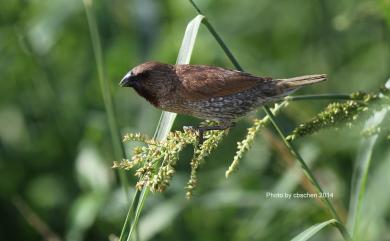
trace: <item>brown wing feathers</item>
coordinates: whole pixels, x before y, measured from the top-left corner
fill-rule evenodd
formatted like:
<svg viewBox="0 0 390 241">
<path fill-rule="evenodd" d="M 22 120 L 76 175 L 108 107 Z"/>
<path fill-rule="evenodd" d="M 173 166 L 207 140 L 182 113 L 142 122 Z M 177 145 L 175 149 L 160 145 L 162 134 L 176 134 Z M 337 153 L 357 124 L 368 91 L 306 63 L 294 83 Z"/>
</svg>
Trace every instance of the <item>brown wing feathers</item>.
<svg viewBox="0 0 390 241">
<path fill-rule="evenodd" d="M 243 91 L 261 84 L 264 94 L 268 96 L 281 95 L 286 92 L 296 89 L 302 86 L 312 84 L 326 80 L 326 75 L 322 74 L 318 75 L 309 75 L 286 79 L 280 79 L 274 80 L 268 77 L 264 78 L 256 76 L 243 72 L 233 70 L 229 70 L 218 67 L 199 65 L 176 65 L 175 70 L 180 82 L 182 88 L 180 93 L 183 93 L 186 99 L 193 100 L 198 100 L 215 97 L 225 96 Z"/>
<path fill-rule="evenodd" d="M 179 77 L 180 75 L 180 81 L 183 89 L 182 90 L 187 99 L 196 100 L 213 97 L 224 96 L 240 92 L 255 86 L 259 81 L 266 80 L 243 72 L 232 70 L 227 70 L 222 68 L 202 65 L 176 65 L 176 72 Z"/>
</svg>

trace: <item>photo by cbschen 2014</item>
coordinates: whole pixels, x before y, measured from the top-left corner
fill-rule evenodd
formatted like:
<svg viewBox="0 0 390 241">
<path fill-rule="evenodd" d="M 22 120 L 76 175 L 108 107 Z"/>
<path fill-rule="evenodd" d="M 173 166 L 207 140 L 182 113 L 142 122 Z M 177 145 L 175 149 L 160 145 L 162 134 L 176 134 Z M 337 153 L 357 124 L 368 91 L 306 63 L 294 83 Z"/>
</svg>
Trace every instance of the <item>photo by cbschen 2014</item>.
<svg viewBox="0 0 390 241">
<path fill-rule="evenodd" d="M 329 198 L 333 198 L 335 194 L 331 193 L 307 193 L 309 192 L 303 193 L 297 193 L 299 192 L 293 193 L 288 193 L 286 192 L 282 193 L 278 193 L 266 192 L 266 198 L 273 199 L 310 199 L 325 198 L 325 197 Z"/>
</svg>

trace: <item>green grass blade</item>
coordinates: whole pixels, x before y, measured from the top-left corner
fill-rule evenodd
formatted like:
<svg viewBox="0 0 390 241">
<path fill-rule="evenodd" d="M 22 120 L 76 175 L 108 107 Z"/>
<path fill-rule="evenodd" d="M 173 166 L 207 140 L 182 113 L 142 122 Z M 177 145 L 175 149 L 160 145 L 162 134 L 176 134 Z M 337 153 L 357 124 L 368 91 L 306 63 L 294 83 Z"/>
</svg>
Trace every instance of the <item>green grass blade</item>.
<svg viewBox="0 0 390 241">
<path fill-rule="evenodd" d="M 330 224 L 337 223 L 337 221 L 336 219 L 332 219 L 321 223 L 316 224 L 305 230 L 301 233 L 292 239 L 291 241 L 305 241 L 312 237 L 313 236 L 318 232 L 325 227 Z"/>
<path fill-rule="evenodd" d="M 192 21 L 191 20 L 187 26 L 183 39 L 176 63 L 179 64 L 188 64 L 190 60 L 195 43 L 196 37 L 200 26 L 204 18 L 205 17 L 201 15 L 197 15 Z M 133 220 L 131 224 L 129 232 L 126 240 L 130 241 L 133 234 L 138 224 L 139 218 L 143 208 L 144 204 L 149 193 L 149 190 L 146 186 L 142 191 L 139 200 L 134 199 L 134 204 L 132 203 L 129 210 L 128 214 L 132 214 L 133 207 L 137 206 L 136 207 Z M 165 139 L 169 133 L 176 117 L 175 113 L 166 112 L 164 111 L 161 115 L 156 131 L 154 135 L 154 138 L 160 141 Z M 126 233 L 125 229 L 128 227 L 129 223 L 126 224 L 126 221 L 131 219 L 126 219 L 124 226 L 121 233 Z M 125 241 L 124 236 L 121 235 L 120 241 Z"/>
<path fill-rule="evenodd" d="M 137 227 L 140 215 L 147 197 L 149 193 L 149 190 L 146 186 L 141 192 L 139 200 L 137 204 L 133 221 L 130 227 L 129 233 L 127 237 L 126 241 L 130 241 L 133 233 L 135 232 L 135 230 Z M 133 206 L 133 203 L 130 205 Z"/>
<path fill-rule="evenodd" d="M 374 134 L 369 137 L 362 140 L 360 145 L 355 164 L 355 168 L 352 179 L 352 191 L 351 193 L 348 220 L 348 227 L 354 238 L 356 239 L 357 235 L 359 232 L 359 222 L 361 214 L 361 210 L 363 203 L 365 195 L 368 172 L 370 165 L 372 157 L 373 150 L 379 134 Z M 385 108 L 380 111 L 375 112 L 373 116 L 367 120 L 364 126 L 364 129 L 373 129 L 379 126 L 385 118 L 389 111 L 389 108 Z M 390 81 L 387 83 L 390 84 Z"/>
<path fill-rule="evenodd" d="M 123 144 L 122 145 L 117 123 L 113 104 L 112 97 L 110 90 L 110 85 L 106 77 L 103 61 L 102 51 L 98 29 L 95 16 L 92 7 L 92 0 L 83 0 L 85 10 L 86 14 L 91 37 L 92 45 L 97 69 L 100 86 L 103 97 L 104 104 L 107 115 L 108 121 L 114 152 L 114 156 L 116 160 L 120 160 L 125 156 L 125 152 Z M 124 170 L 118 170 L 120 181 L 126 193 L 128 193 L 129 185 L 126 173 Z"/>
<path fill-rule="evenodd" d="M 135 206 L 139 199 L 140 194 L 141 192 L 137 190 L 136 191 L 127 213 L 125 221 L 123 225 L 121 233 L 119 239 L 120 241 L 125 240 L 125 237 L 127 237 L 129 232 L 130 231 L 126 228 L 129 227 L 130 227 L 131 218 L 132 218 L 134 212 Z"/>
<path fill-rule="evenodd" d="M 180 48 L 176 64 L 189 64 L 192 53 L 193 48 L 195 44 L 195 42 L 200 25 L 205 17 L 202 15 L 198 15 L 192 20 L 191 20 L 187 26 L 184 37 L 183 36 L 182 44 Z"/>
<path fill-rule="evenodd" d="M 163 111 L 161 114 L 156 130 L 154 135 L 154 139 L 159 140 L 164 140 L 170 131 L 174 121 L 177 115 L 178 114 L 174 113 Z"/>
</svg>

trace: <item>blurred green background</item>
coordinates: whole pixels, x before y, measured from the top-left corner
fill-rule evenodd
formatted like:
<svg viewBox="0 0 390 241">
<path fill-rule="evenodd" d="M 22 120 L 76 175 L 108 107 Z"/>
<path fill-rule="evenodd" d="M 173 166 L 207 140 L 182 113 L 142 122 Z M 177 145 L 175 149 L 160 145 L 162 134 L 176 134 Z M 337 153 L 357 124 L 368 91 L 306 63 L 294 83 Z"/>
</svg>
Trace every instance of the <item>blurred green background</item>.
<svg viewBox="0 0 390 241">
<path fill-rule="evenodd" d="M 0 0 L 0 72 L 1 76 L 0 105 L 0 240 L 107 240 L 119 235 L 134 189 L 126 196 L 111 165 L 115 158 L 97 72 L 85 10 L 81 0 L 11 0 Z M 348 93 L 358 90 L 375 91 L 390 77 L 390 2 L 386 0 L 313 0 L 277 1 L 268 0 L 236 1 L 197 0 L 199 5 L 246 70 L 255 74 L 282 78 L 314 73 L 328 73 L 329 82 L 300 90 L 297 94 Z M 304 193 L 311 190 L 300 169 L 294 167 L 295 163 L 271 128 L 263 131 L 243 160 L 239 171 L 226 181 L 224 174 L 235 152 L 235 143 L 244 137 L 252 118 L 263 115 L 260 111 L 239 122 L 199 171 L 199 183 L 193 199 L 186 201 L 184 187 L 189 176 L 190 149 L 182 155 L 173 181 L 166 193 L 150 195 L 140 221 L 139 240 L 288 240 L 315 223 L 324 221 L 330 218 L 321 205 L 313 199 L 293 200 L 266 199 L 265 192 Z M 129 69 L 147 60 L 174 63 L 188 22 L 197 14 L 187 1 L 128 0 L 92 1 L 101 40 L 106 77 L 109 81 L 120 132 L 140 132 L 153 136 L 160 113 L 132 91 L 118 86 L 118 82 Z M 334 194 L 333 202 L 344 220 L 348 214 L 351 177 L 361 137 L 357 128 L 325 131 L 296 141 L 300 152 L 310 164 L 325 190 Z M 364 206 L 362 226 L 362 240 L 390 240 L 389 219 L 390 150 L 388 141 L 381 135 L 375 147 L 367 187 L 367 201 Z M 195 47 L 191 63 L 233 67 L 208 31 L 202 26 Z M 291 104 L 277 119 L 286 132 L 313 116 L 326 105 L 329 101 L 302 101 Z M 336 229 L 328 227 L 311 240 L 342 240 Z M 178 116 L 173 129 L 200 122 L 190 117 Z M 137 143 L 126 144 L 127 155 Z M 129 172 L 132 188 L 136 181 Z"/>
</svg>

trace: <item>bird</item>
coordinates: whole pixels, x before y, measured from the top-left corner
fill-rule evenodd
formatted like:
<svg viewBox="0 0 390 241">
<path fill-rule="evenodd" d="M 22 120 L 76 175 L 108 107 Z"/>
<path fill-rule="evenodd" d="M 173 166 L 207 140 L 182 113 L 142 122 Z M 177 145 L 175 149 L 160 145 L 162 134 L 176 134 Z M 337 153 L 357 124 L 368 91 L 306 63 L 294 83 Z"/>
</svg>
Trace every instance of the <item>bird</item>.
<svg viewBox="0 0 390 241">
<path fill-rule="evenodd" d="M 206 65 L 180 64 L 168 64 L 155 61 L 150 61 L 141 64 L 131 69 L 122 79 L 119 84 L 121 87 L 131 87 L 142 97 L 157 108 L 162 110 L 190 116 L 205 120 L 211 120 L 219 124 L 211 126 L 196 127 L 199 133 L 199 143 L 203 143 L 203 132 L 211 130 L 224 130 L 232 127 L 237 120 L 252 111 L 263 105 L 277 102 L 301 87 L 327 80 L 326 74 L 315 74 L 283 79 L 277 79 L 269 77 L 262 77 L 241 71 Z"/>
</svg>

